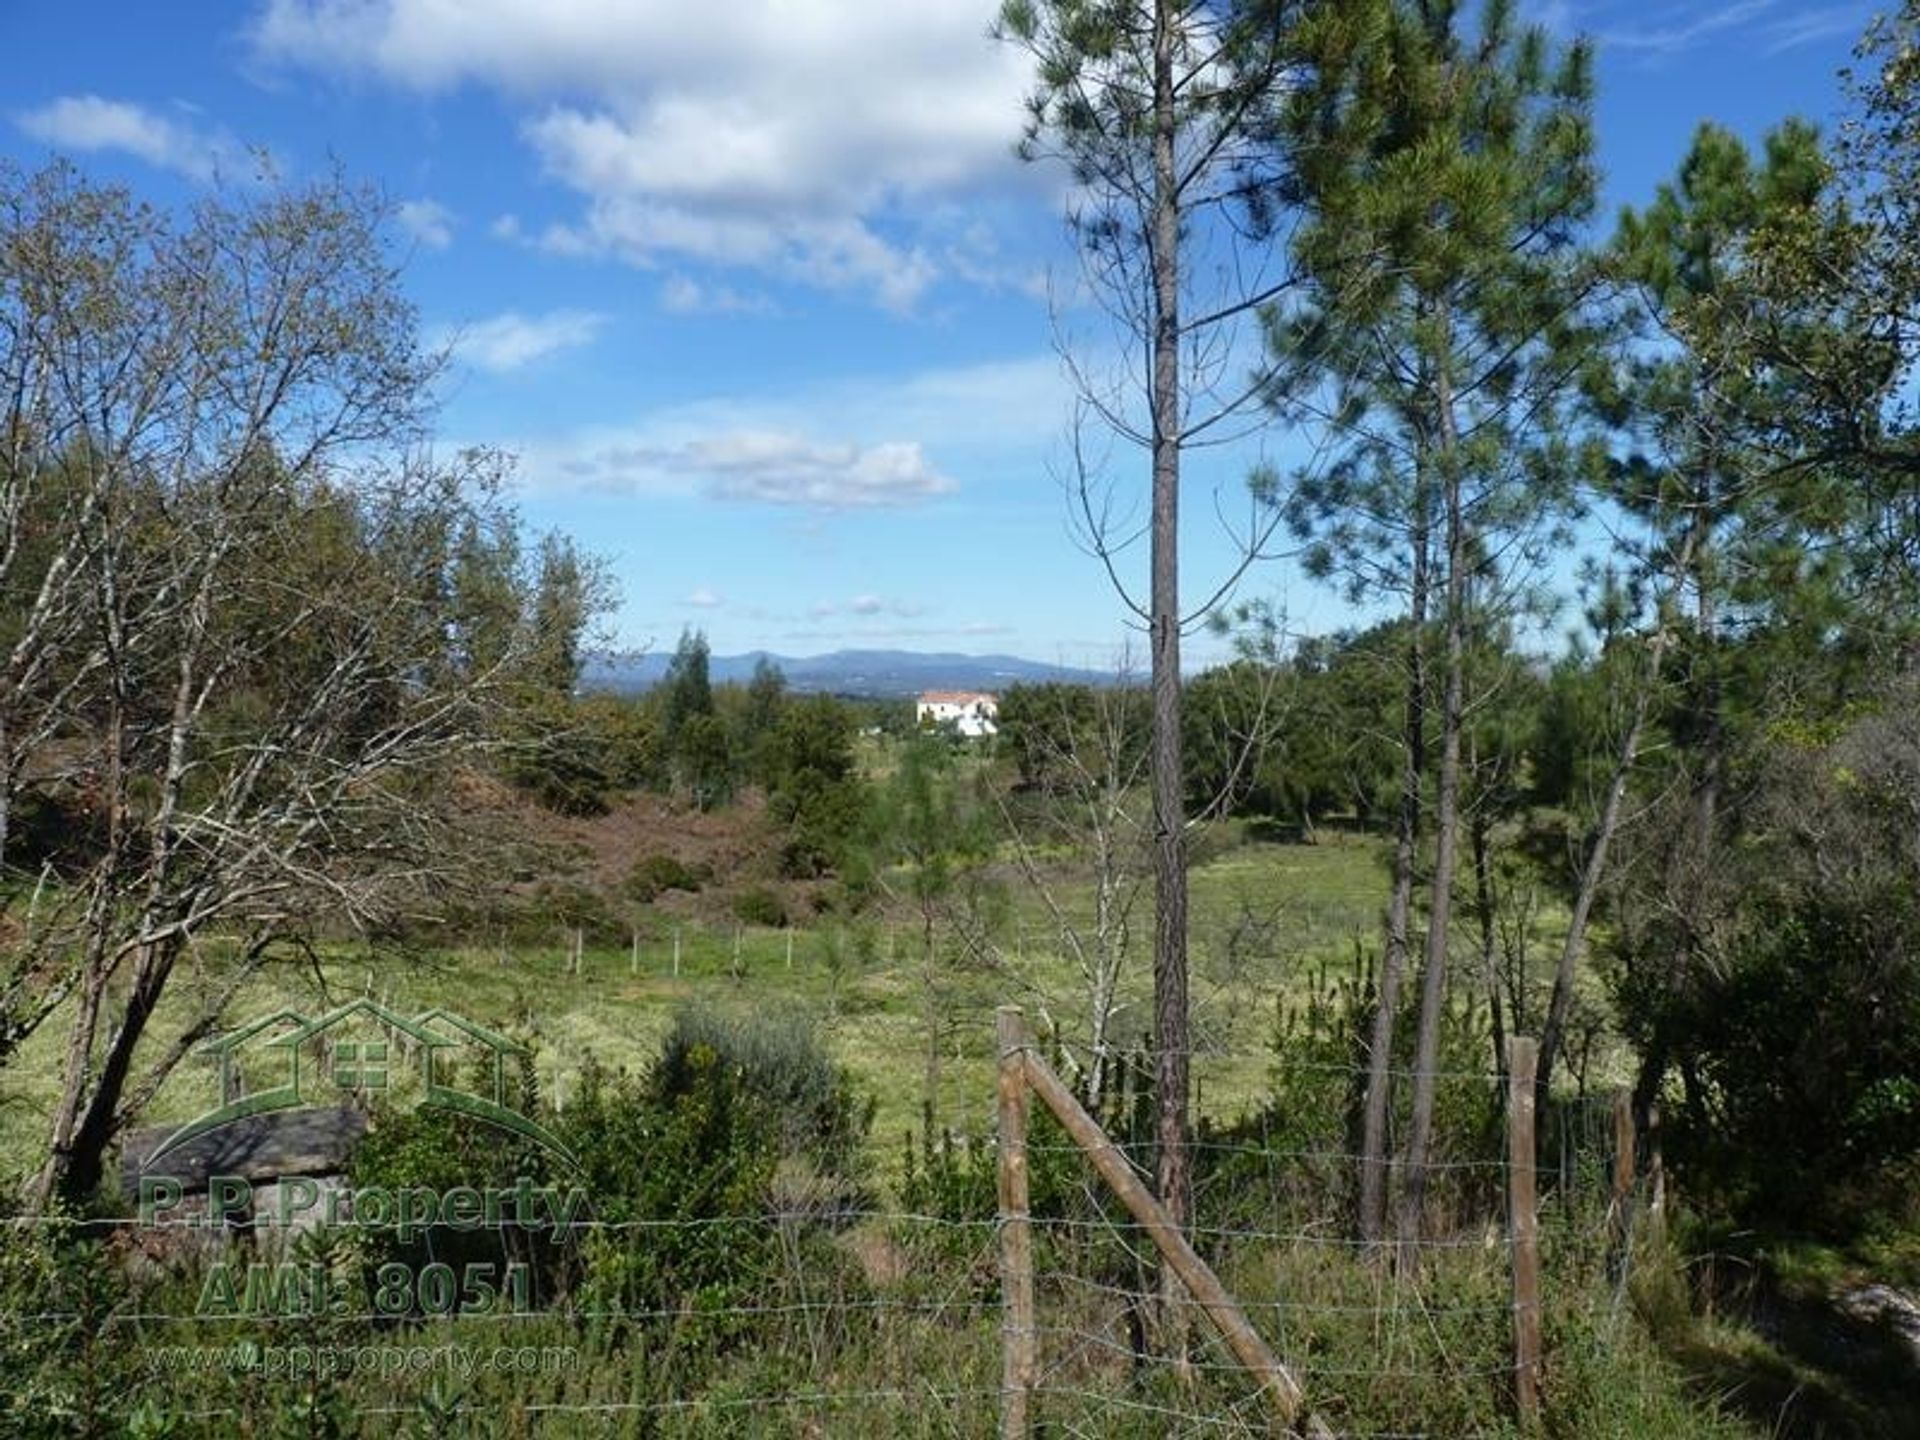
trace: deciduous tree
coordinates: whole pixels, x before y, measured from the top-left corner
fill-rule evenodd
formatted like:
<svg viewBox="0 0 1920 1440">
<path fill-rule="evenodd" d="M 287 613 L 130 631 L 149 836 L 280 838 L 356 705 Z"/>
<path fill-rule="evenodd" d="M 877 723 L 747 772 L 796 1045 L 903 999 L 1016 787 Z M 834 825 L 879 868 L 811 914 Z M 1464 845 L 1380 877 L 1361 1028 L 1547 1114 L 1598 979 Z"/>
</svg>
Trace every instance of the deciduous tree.
<svg viewBox="0 0 1920 1440">
<path fill-rule="evenodd" d="M 69 1033 L 36 1202 L 84 1198 L 100 1179 L 107 1146 L 220 1016 L 228 996 L 278 948 L 350 928 L 377 929 L 473 874 L 449 770 L 500 742 L 503 716 L 540 637 L 538 615 L 486 634 L 455 599 L 473 535 L 500 532 L 493 457 L 421 458 L 436 358 L 424 349 L 382 241 L 380 203 L 336 180 L 209 195 L 175 221 L 61 167 L 0 180 L 0 285 L 7 321 L 8 458 L 0 478 L 0 523 L 31 515 L 37 544 L 14 547 L 5 583 L 34 598 L 13 639 L 4 696 L 7 784 L 74 817 L 39 884 L 25 892 L 6 875 L 5 903 L 20 921 L 0 986 L 0 1059 L 63 1006 Z M 231 954 L 208 1001 L 170 1034 L 152 1033 L 160 1002 L 181 959 L 217 930 Z"/>
</svg>

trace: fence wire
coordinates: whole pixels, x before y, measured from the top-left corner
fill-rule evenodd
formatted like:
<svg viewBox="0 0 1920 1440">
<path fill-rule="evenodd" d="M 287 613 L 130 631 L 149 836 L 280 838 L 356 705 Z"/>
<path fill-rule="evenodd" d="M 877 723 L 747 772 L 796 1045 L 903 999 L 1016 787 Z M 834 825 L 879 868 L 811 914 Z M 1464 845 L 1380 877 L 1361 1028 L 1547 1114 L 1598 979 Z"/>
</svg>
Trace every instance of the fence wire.
<svg viewBox="0 0 1920 1440">
<path fill-rule="evenodd" d="M 584 1272 L 534 1310 L 435 1316 L 348 1305 L 318 1314 L 209 1314 L 192 1302 L 192 1272 L 212 1253 L 251 1265 L 275 1264 L 313 1241 L 269 1225 L 198 1233 L 203 1250 L 167 1254 L 170 1226 L 137 1227 L 124 1216 L 11 1216 L 0 1227 L 0 1352 L 10 1376 L 0 1386 L 0 1435 L 27 1404 L 40 1404 L 51 1433 L 227 1435 L 311 1414 L 314 1433 L 393 1434 L 418 1424 L 457 1434 L 990 1436 L 998 1433 L 1004 1319 L 988 1093 L 980 1094 L 971 1140 L 924 1136 L 914 1204 L 764 1206 L 751 1214 L 579 1218 L 571 1243 L 638 1266 L 691 1247 L 768 1246 L 762 1291 L 681 1285 L 674 1261 L 653 1278 L 663 1303 L 601 1293 Z M 1597 1269 L 1619 1230 L 1606 1187 L 1614 1140 L 1609 1096 L 1558 1105 L 1546 1118 L 1538 1158 L 1505 1153 L 1500 1075 L 1457 1069 L 1444 1077 L 1464 1096 L 1429 1166 L 1431 1198 L 1417 1233 L 1372 1248 L 1356 1236 L 1351 1205 L 1363 1163 L 1344 1125 L 1271 1112 L 1200 1128 L 1189 1150 L 1196 1174 L 1190 1239 L 1334 1433 L 1360 1440 L 1512 1434 L 1512 1290 L 1504 1196 L 1517 1164 L 1538 1182 L 1551 1278 L 1543 1309 L 1566 1305 L 1578 1278 Z M 1039 1356 L 1034 1417 L 1047 1433 L 1074 1437 L 1269 1435 L 1265 1399 L 1193 1301 L 1163 1286 L 1152 1226 L 1129 1214 L 1093 1173 L 1084 1146 L 1040 1122 L 1028 1142 Z M 1152 1177 L 1156 1148 L 1110 1104 L 1108 1146 L 1143 1177 Z M 346 1216 L 327 1231 L 375 1252 L 391 1228 Z M 1360 1070 L 1307 1060 L 1299 1067 L 1348 1094 L 1365 1081 Z M 498 1358 L 509 1351 L 555 1362 L 530 1372 Z M 33 1364 L 59 1380 L 34 1389 Z"/>
</svg>

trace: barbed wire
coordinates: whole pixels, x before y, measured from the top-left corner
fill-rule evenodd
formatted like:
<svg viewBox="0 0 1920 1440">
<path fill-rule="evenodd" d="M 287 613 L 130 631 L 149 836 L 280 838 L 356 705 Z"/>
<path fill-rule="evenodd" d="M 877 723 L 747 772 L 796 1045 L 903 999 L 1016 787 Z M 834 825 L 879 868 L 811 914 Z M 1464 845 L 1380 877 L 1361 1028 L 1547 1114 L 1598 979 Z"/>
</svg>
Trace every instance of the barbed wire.
<svg viewBox="0 0 1920 1440">
<path fill-rule="evenodd" d="M 1375 1243 L 1352 1233 L 1346 1198 L 1328 1194 L 1329 1172 L 1352 1177 L 1377 1158 L 1313 1140 L 1331 1126 L 1299 1130 L 1251 1119 L 1195 1136 L 1187 1148 L 1201 1163 L 1187 1239 L 1227 1277 L 1237 1303 L 1322 1413 L 1354 1416 L 1360 1424 L 1336 1427 L 1345 1440 L 1421 1440 L 1485 1435 L 1517 1366 L 1504 1344 L 1506 1321 L 1529 1308 L 1507 1295 L 1505 1177 L 1528 1173 L 1571 1194 L 1602 1194 L 1612 1138 L 1592 1097 L 1566 1107 L 1559 1162 L 1506 1155 L 1505 1126 L 1464 1133 L 1424 1168 L 1453 1180 L 1426 1233 Z M 906 1205 L 798 1201 L 736 1215 L 591 1217 L 526 1226 L 510 1212 L 459 1226 L 486 1235 L 525 1232 L 549 1246 L 573 1236 L 623 1237 L 637 1246 L 666 1235 L 784 1234 L 880 1237 L 900 1254 L 863 1270 L 847 1246 L 830 1262 L 794 1259 L 761 1297 L 639 1305 L 569 1302 L 450 1315 L 394 1314 L 363 1306 L 321 1313 L 198 1314 L 137 1302 L 118 1309 L 42 1303 L 0 1310 L 0 1333 L 41 1326 L 84 1327 L 103 1345 L 206 1335 L 201 1349 L 227 1349 L 251 1333 L 272 1344 L 365 1344 L 300 1335 L 303 1326 L 373 1326 L 372 1344 L 421 1346 L 483 1335 L 509 1342 L 529 1329 L 726 1322 L 805 1346 L 879 1344 L 910 1353 L 927 1337 L 959 1335 L 965 1363 L 904 1385 L 896 1353 L 885 1369 L 847 1375 L 843 1385 L 569 1401 L 532 1389 L 512 1407 L 531 1417 L 726 1427 L 726 1417 L 793 1412 L 775 1431 L 817 1434 L 822 1411 L 869 1412 L 841 1423 L 886 1430 L 885 1406 L 915 1407 L 960 1434 L 980 1430 L 978 1410 L 1002 1402 L 1001 1386 L 963 1383 L 994 1360 L 1007 1320 L 995 1256 L 1012 1216 L 967 1211 L 980 1197 L 935 1189 Z M 1069 1188 L 1022 1218 L 1036 1247 L 1036 1413 L 1062 1436 L 1269 1434 L 1263 1387 L 1205 1325 L 1203 1306 L 1158 1292 L 1157 1224 L 1135 1218 L 1086 1166 Z M 0 1217 L 0 1233 L 151 1237 L 158 1267 L 175 1237 L 233 1246 L 257 1265 L 326 1266 L 327 1255 L 301 1248 L 312 1233 L 396 1235 L 398 1220 L 296 1210 L 290 1224 L 268 1200 L 249 1218 L 191 1211 L 198 1198 L 161 1217 L 44 1214 Z M 1089 1157 L 1089 1146 L 1048 1131 L 1026 1143 L 1027 1163 L 1057 1177 L 1056 1160 Z M 927 1163 L 953 1153 L 991 1160 L 992 1133 L 926 1136 Z M 1426 1432 L 1404 1422 L 1424 1414 L 1407 1394 L 1455 1397 L 1460 1424 Z M 1106 1137 L 1096 1143 L 1148 1178 L 1158 1147 L 1150 1140 Z M 397 1400 L 341 1411 L 363 1426 L 423 1412 Z M 185 1422 L 218 1428 L 251 1412 L 231 1406 L 177 1412 Z M 1176 1322 L 1196 1338 L 1178 1354 L 1161 1351 L 1159 1326 Z M 1610 1220 L 1581 1208 L 1565 1233 L 1597 1236 Z M 1281 1061 L 1286 1067 L 1365 1078 L 1366 1066 Z M 1506 1077 L 1486 1071 L 1435 1073 L 1499 1090 Z M 436 1406 L 435 1414 L 497 1412 L 497 1404 Z M 1196 1046 L 1190 1054 L 1246 1065 L 1248 1057 Z M 582 1344 L 615 1343 L 589 1330 Z"/>
<path fill-rule="evenodd" d="M 1243 1298 L 1237 1301 L 1242 1310 L 1256 1313 L 1270 1310 L 1278 1315 L 1378 1315 L 1421 1311 L 1446 1315 L 1501 1315 L 1513 1313 L 1517 1305 L 1510 1300 L 1496 1304 L 1431 1306 L 1422 1299 L 1416 1299 L 1402 1306 L 1380 1305 L 1339 1305 L 1310 1300 L 1275 1299 L 1269 1300 Z M 1136 1301 L 1144 1297 L 1143 1291 L 1100 1281 L 1070 1272 L 1050 1270 L 1037 1277 L 1039 1282 L 1064 1286 L 1114 1299 Z M 1396 1295 L 1411 1292 L 1411 1284 L 1389 1284 L 1385 1288 Z"/>
</svg>

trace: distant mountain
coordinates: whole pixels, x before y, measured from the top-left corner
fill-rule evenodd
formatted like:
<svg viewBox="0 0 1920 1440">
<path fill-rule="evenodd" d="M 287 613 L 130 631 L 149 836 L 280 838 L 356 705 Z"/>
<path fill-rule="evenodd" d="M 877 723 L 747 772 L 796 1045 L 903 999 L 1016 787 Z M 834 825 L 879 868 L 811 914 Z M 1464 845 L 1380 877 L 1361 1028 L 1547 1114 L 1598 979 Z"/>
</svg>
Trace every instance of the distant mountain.
<svg viewBox="0 0 1920 1440">
<path fill-rule="evenodd" d="M 1112 674 L 1043 663 L 1005 655 L 932 654 L 887 650 L 844 650 L 811 657 L 787 657 L 759 650 L 740 655 L 710 657 L 709 672 L 713 683 L 746 682 L 762 658 L 778 665 L 792 691 L 881 698 L 916 695 L 928 689 L 1001 691 L 1017 683 L 1064 682 L 1100 685 L 1112 683 Z M 671 652 L 654 652 L 636 657 L 600 654 L 588 658 L 582 681 L 584 688 L 622 693 L 642 693 L 662 682 L 672 658 Z"/>
</svg>

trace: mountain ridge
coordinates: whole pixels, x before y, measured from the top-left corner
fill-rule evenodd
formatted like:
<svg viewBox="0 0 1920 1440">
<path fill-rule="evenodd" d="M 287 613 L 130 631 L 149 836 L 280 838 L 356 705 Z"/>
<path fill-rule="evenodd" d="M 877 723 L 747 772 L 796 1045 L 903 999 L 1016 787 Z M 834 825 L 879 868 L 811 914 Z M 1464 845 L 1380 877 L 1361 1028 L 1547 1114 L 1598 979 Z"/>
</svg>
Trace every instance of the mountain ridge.
<svg viewBox="0 0 1920 1440">
<path fill-rule="evenodd" d="M 1029 660 L 1018 656 L 871 649 L 843 649 L 812 656 L 787 656 L 763 650 L 709 658 L 709 673 L 712 683 L 745 682 L 763 659 L 780 667 L 789 689 L 801 693 L 827 693 L 876 698 L 908 697 L 929 689 L 995 691 L 1020 683 L 1056 682 L 1101 685 L 1114 683 L 1114 676 L 1106 672 Z M 663 680 L 673 657 L 669 651 L 635 655 L 600 652 L 587 657 L 582 680 L 583 689 L 635 694 L 649 691 Z"/>
</svg>

